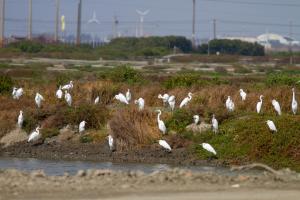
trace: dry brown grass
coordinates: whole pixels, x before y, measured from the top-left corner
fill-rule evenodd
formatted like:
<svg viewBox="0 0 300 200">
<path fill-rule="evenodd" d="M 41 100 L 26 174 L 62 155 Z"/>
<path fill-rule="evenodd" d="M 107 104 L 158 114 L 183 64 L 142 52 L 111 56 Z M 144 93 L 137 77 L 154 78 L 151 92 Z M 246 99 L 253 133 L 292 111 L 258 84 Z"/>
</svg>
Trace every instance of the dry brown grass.
<svg viewBox="0 0 300 200">
<path fill-rule="evenodd" d="M 253 88 L 254 84 L 250 82 L 237 83 L 233 85 L 225 85 L 197 86 L 189 88 L 175 88 L 168 91 L 158 83 L 143 85 L 130 86 L 125 84 L 115 83 L 108 81 L 97 80 L 91 81 L 75 81 L 73 90 L 71 92 L 73 100 L 72 108 L 68 108 L 64 100 L 56 100 L 55 93 L 57 88 L 55 83 L 47 84 L 38 84 L 28 81 L 18 81 L 17 87 L 21 86 L 25 89 L 25 93 L 18 102 L 9 95 L 0 96 L 0 136 L 14 128 L 20 110 L 24 111 L 25 118 L 30 115 L 33 120 L 31 125 L 25 131 L 29 131 L 39 124 L 46 128 L 60 128 L 71 122 L 76 125 L 82 120 L 91 119 L 87 126 L 95 128 L 103 127 L 106 120 L 113 116 L 110 122 L 110 126 L 118 140 L 118 144 L 119 148 L 137 148 L 150 143 L 154 140 L 160 137 L 156 122 L 156 114 L 149 110 L 163 106 L 162 101 L 156 97 L 160 94 L 166 93 L 176 96 L 176 109 L 189 92 L 193 92 L 193 99 L 186 108 L 194 114 L 198 114 L 206 119 L 206 121 L 210 121 L 212 114 L 216 114 L 217 119 L 221 122 L 229 117 L 239 115 L 239 113 L 255 112 L 257 103 L 261 94 L 265 96 L 262 111 L 268 113 L 275 114 L 275 113 L 270 101 L 274 98 L 280 102 L 283 113 L 290 113 L 291 101 L 291 88 L 287 86 L 274 87 L 268 88 L 266 86 Z M 138 112 L 132 102 L 131 107 L 124 109 L 123 105 L 119 106 L 118 102 L 113 100 L 114 95 L 120 92 L 125 93 L 129 87 L 131 91 L 133 100 L 141 97 L 145 99 L 145 104 L 146 110 L 142 112 Z M 236 110 L 233 114 L 229 114 L 225 108 L 225 103 L 227 96 L 231 96 L 236 105 Z M 36 92 L 40 92 L 45 98 L 45 102 L 42 103 L 42 108 L 38 110 L 34 102 L 34 97 Z M 241 87 L 248 93 L 247 100 L 243 103 L 238 92 Z M 100 108 L 97 107 L 93 108 L 93 100 L 99 95 L 100 97 Z M 165 122 L 171 117 L 171 113 L 164 112 L 162 117 Z M 90 105 L 85 109 L 80 109 L 83 105 Z"/>
<path fill-rule="evenodd" d="M 125 108 L 120 110 L 115 113 L 113 117 L 109 123 L 111 131 L 112 131 L 112 135 L 115 139 L 117 143 L 116 148 L 119 150 L 139 148 L 152 143 L 157 140 L 161 137 L 161 133 L 159 131 L 157 127 L 156 117 L 155 113 L 148 110 L 139 111 L 135 108 Z"/>
</svg>

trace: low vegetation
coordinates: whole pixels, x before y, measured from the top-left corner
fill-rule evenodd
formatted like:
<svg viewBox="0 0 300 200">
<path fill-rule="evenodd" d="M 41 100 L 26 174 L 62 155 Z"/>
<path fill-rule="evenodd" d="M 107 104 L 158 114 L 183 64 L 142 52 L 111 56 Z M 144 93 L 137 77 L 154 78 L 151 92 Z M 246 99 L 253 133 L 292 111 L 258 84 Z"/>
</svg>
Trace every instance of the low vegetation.
<svg viewBox="0 0 300 200">
<path fill-rule="evenodd" d="M 46 70 L 49 66 L 45 65 L 21 66 L 18 71 L 12 66 L 10 70 L 6 70 L 8 66 L 0 67 L 0 87 L 1 91 L 0 100 L 0 136 L 7 134 L 16 127 L 16 122 L 19 111 L 23 109 L 25 119 L 23 128 L 28 134 L 39 125 L 44 139 L 59 135 L 61 129 L 68 125 L 77 136 L 79 123 L 83 120 L 87 121 L 86 132 L 77 138 L 80 143 L 100 143 L 106 142 L 106 137 L 109 133 L 115 138 L 117 151 L 135 150 L 145 148 L 153 148 L 158 139 L 166 139 L 174 149 L 179 148 L 188 148 L 200 159 L 211 159 L 211 155 L 203 150 L 199 144 L 203 142 L 209 142 L 218 152 L 216 159 L 222 162 L 233 164 L 238 164 L 250 162 L 262 162 L 277 168 L 288 167 L 300 171 L 300 165 L 299 154 L 300 150 L 299 131 L 299 115 L 291 115 L 291 88 L 295 87 L 298 99 L 300 74 L 296 73 L 291 74 L 271 72 L 266 75 L 253 76 L 245 75 L 243 69 L 235 76 L 221 68 L 215 72 L 206 72 L 208 73 L 186 71 L 153 76 L 146 73 L 142 70 L 136 70 L 128 65 L 100 70 L 67 71 L 55 72 Z M 209 130 L 203 133 L 192 133 L 186 130 L 186 126 L 192 123 L 194 114 L 199 114 L 202 120 L 209 124 L 214 113 L 220 124 L 220 132 L 216 135 Z M 128 106 L 119 103 L 112 98 L 120 92 L 125 93 L 127 89 L 131 90 L 133 100 L 141 97 L 145 98 L 146 106 L 144 111 L 138 111 L 133 102 Z M 74 87 L 71 91 L 73 102 L 71 107 L 67 106 L 64 100 L 55 99 L 55 92 L 59 85 L 67 84 L 70 80 L 74 80 Z M 176 96 L 176 108 L 173 112 L 158 99 L 156 95 L 167 93 Z M 168 135 L 162 135 L 157 127 L 156 115 L 155 110 L 158 108 L 162 110 L 162 119 L 166 124 L 168 131 Z M 23 87 L 25 92 L 19 101 L 11 99 L 12 86 Z M 231 96 L 235 104 L 235 110 L 232 114 L 227 112 L 224 105 L 227 96 Z M 271 102 L 273 98 L 280 102 L 284 115 L 279 117 L 275 114 Z M 34 94 L 39 91 L 45 98 L 41 108 L 37 109 L 34 103 Z M 188 92 L 193 92 L 193 99 L 184 109 L 178 109 L 179 103 L 187 96 Z M 261 94 L 265 96 L 261 115 L 255 114 L 255 108 Z M 265 122 L 268 118 L 273 120 L 277 126 L 279 133 L 271 133 Z M 242 102 L 239 95 L 239 88 L 244 89 L 248 94 L 246 102 Z M 42 73 L 43 80 L 37 75 L 31 76 L 28 72 Z M 99 95 L 100 101 L 99 105 L 94 105 L 94 100 Z"/>
</svg>

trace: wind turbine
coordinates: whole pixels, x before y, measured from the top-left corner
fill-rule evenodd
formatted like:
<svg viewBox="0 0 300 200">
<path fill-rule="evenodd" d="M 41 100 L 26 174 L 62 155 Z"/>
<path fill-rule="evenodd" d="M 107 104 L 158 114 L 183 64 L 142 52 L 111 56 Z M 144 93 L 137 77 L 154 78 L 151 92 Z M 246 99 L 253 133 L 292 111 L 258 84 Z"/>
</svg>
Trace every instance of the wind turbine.
<svg viewBox="0 0 300 200">
<path fill-rule="evenodd" d="M 144 21 L 144 17 L 149 14 L 150 10 L 148 10 L 144 11 L 144 12 L 137 9 L 136 10 L 137 14 L 141 15 L 140 16 L 140 36 L 143 37 L 144 35 L 144 25 L 143 27 Z"/>
<path fill-rule="evenodd" d="M 94 23 L 99 24 L 100 24 L 99 20 L 97 19 L 96 12 L 94 11 L 91 19 L 88 20 L 88 24 Z"/>
<path fill-rule="evenodd" d="M 88 20 L 88 24 L 95 24 L 99 25 L 100 23 L 98 19 L 97 20 L 96 12 L 94 11 L 91 19 Z M 92 39 L 93 49 L 95 46 L 95 34 L 93 31 L 92 35 Z"/>
</svg>

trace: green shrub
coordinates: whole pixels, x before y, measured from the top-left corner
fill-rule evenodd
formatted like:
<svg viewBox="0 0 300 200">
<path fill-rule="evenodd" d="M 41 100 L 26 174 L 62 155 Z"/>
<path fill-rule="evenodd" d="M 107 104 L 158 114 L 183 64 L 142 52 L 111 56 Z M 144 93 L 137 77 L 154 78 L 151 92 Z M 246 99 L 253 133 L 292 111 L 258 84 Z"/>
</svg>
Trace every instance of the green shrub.
<svg viewBox="0 0 300 200">
<path fill-rule="evenodd" d="M 66 121 L 65 124 L 69 124 L 78 125 L 83 120 L 87 122 L 87 126 L 88 128 L 97 129 L 101 129 L 101 128 L 106 126 L 107 121 L 109 118 L 109 113 L 107 108 L 103 106 L 96 106 L 92 104 L 83 104 L 79 106 L 74 108 L 69 108 L 61 114 L 59 115 L 63 115 L 64 120 Z"/>
<path fill-rule="evenodd" d="M 266 83 L 268 86 L 281 85 L 287 85 L 291 86 L 296 84 L 299 80 L 299 78 L 295 77 L 292 76 L 284 73 L 272 73 L 267 76 Z"/>
<path fill-rule="evenodd" d="M 243 74 L 252 73 L 252 70 L 249 69 L 245 67 L 241 66 L 235 66 L 234 69 L 235 74 L 236 73 Z"/>
<path fill-rule="evenodd" d="M 185 74 L 181 74 L 173 76 L 166 80 L 163 84 L 167 89 L 171 89 L 177 87 L 190 87 L 194 84 L 198 82 L 199 78 L 200 78 L 199 75 L 190 73 L 183 73 Z"/>
<path fill-rule="evenodd" d="M 18 42 L 10 44 L 9 47 L 11 47 L 19 49 L 23 52 L 28 53 L 36 53 L 41 52 L 44 47 L 44 45 L 42 43 L 33 41 L 20 41 L 22 42 Z"/>
<path fill-rule="evenodd" d="M 180 109 L 175 111 L 174 112 L 171 119 L 169 119 L 166 123 L 166 127 L 167 125 L 168 129 L 173 130 L 179 133 L 181 133 L 185 131 L 186 126 L 187 126 L 193 122 L 193 114 L 188 110 L 184 109 Z"/>
<path fill-rule="evenodd" d="M 49 138 L 59 135 L 59 129 L 57 128 L 44 128 L 40 130 L 41 134 L 43 139 Z"/>
<path fill-rule="evenodd" d="M 9 92 L 12 90 L 13 86 L 13 79 L 12 81 L 11 77 L 4 75 L 5 76 L 1 75 L 0 76 L 0 94 L 4 93 Z"/>
<path fill-rule="evenodd" d="M 80 137 L 80 142 L 83 143 L 89 143 L 93 142 L 93 137 L 92 137 L 88 135 L 85 135 Z"/>
<path fill-rule="evenodd" d="M 109 72 L 109 79 L 116 82 L 121 82 L 131 84 L 140 83 L 143 81 L 141 73 L 131 67 L 127 65 L 122 66 L 118 67 L 117 67 L 113 69 L 113 70 Z"/>
</svg>

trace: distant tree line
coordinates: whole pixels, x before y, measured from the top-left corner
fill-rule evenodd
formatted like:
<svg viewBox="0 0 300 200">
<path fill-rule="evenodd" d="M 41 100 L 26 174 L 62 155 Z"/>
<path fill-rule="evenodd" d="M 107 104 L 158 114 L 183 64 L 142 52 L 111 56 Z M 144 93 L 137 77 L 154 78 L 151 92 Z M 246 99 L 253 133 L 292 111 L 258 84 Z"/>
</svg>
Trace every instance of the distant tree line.
<svg viewBox="0 0 300 200">
<path fill-rule="evenodd" d="M 198 47 L 196 51 L 197 52 L 201 54 L 208 54 L 208 50 L 210 54 L 215 54 L 218 52 L 221 54 L 239 55 L 248 56 L 264 56 L 265 54 L 264 47 L 261 45 L 257 43 L 252 43 L 246 42 L 239 40 L 218 39 L 217 39 L 209 41 L 209 44 L 203 44 L 199 46 Z"/>
<path fill-rule="evenodd" d="M 144 58 L 147 57 L 158 57 L 171 54 L 175 47 L 176 52 L 189 53 L 207 54 L 209 50 L 210 54 L 215 54 L 218 52 L 222 54 L 254 56 L 264 56 L 264 47 L 256 43 L 252 44 L 252 43 L 243 42 L 239 40 L 228 40 L 222 39 L 212 40 L 207 44 L 203 44 L 194 49 L 193 50 L 191 41 L 184 37 L 180 36 L 166 36 L 164 37 L 149 37 L 141 38 L 129 37 L 117 38 L 102 46 L 94 48 L 90 45 L 83 45 L 77 46 L 60 43 L 56 44 L 54 43 L 46 44 L 39 41 L 23 41 L 9 44 L 6 48 L 14 51 L 12 52 L 34 53 L 43 55 L 49 53 L 47 54 L 59 53 L 68 55 L 68 57 L 73 54 L 81 57 L 85 54 L 89 57 L 101 57 L 105 59 L 128 59 L 140 57 Z"/>
</svg>

